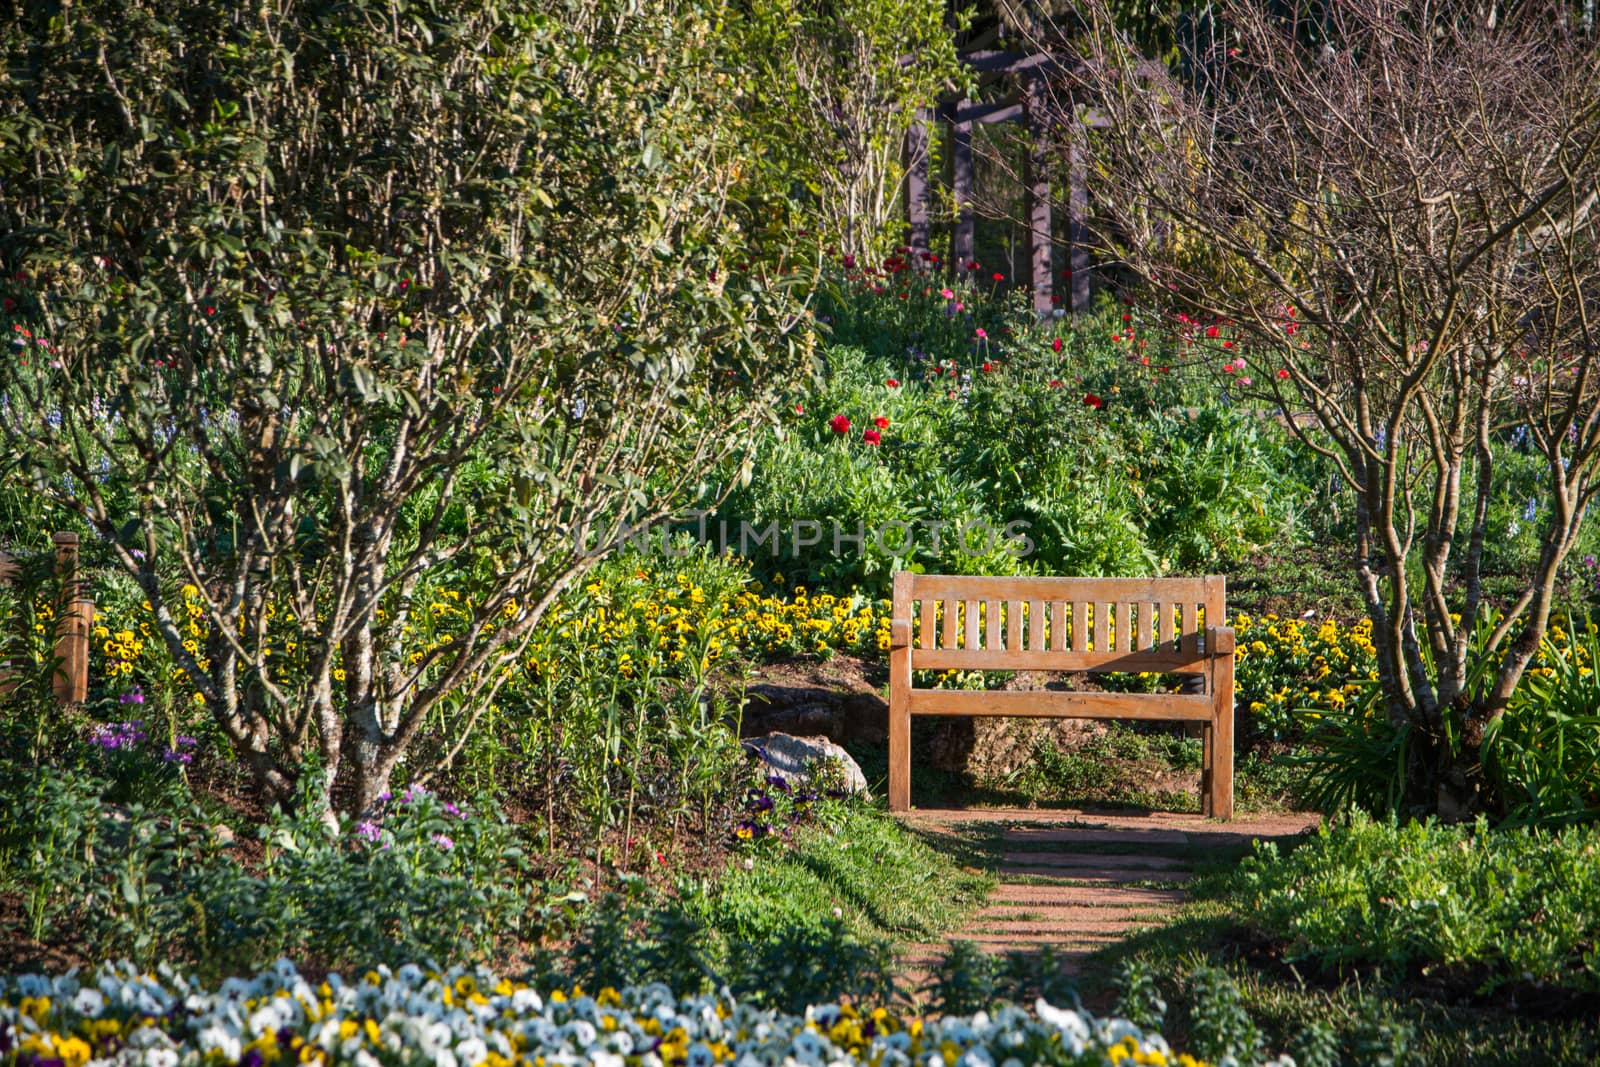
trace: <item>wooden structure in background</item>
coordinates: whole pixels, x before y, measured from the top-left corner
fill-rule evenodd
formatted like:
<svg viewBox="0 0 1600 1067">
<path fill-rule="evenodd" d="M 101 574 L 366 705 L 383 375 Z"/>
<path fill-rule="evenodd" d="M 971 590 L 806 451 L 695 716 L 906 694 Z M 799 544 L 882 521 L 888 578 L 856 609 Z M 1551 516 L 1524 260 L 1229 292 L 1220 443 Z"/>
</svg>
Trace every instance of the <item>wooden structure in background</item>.
<svg viewBox="0 0 1600 1067">
<path fill-rule="evenodd" d="M 73 533 L 59 532 L 53 535 L 56 571 L 61 581 L 62 592 L 56 608 L 56 638 L 54 650 L 58 665 L 53 684 L 55 694 L 62 703 L 81 703 L 87 698 L 88 684 L 89 644 L 94 614 L 93 600 L 80 596 L 79 567 L 79 536 Z M 18 567 L 10 556 L 0 551 L 0 581 L 14 580 Z M 9 688 L 0 677 L 0 694 L 4 694 Z"/>
<path fill-rule="evenodd" d="M 1043 317 L 1055 308 L 1053 276 L 1053 212 L 1048 154 L 1051 132 L 1049 79 L 1068 73 L 1071 67 L 1057 56 L 992 50 L 961 52 L 961 61 L 977 72 L 1021 81 L 1021 91 L 1014 98 L 987 104 L 962 99 L 920 111 L 908 135 L 907 209 L 912 260 L 922 262 L 930 247 L 928 151 L 931 123 L 936 120 L 949 124 L 951 132 L 952 195 L 958 209 L 951 254 L 958 271 L 974 258 L 975 222 L 972 206 L 972 132 L 974 123 L 1024 122 L 1028 130 L 1028 155 L 1025 175 L 1031 292 L 1034 310 Z M 1082 116 L 1068 127 L 1067 260 L 1071 275 L 1066 307 L 1076 313 L 1089 308 L 1090 264 L 1087 225 L 1087 171 L 1081 134 L 1093 118 Z"/>
<path fill-rule="evenodd" d="M 1235 633 L 1225 625 L 1225 579 L 1221 577 L 1149 579 L 943 576 L 900 572 L 894 576 L 890 650 L 889 809 L 902 812 L 910 808 L 910 721 L 916 715 L 1129 719 L 1192 721 L 1203 723 L 1202 811 L 1221 820 L 1232 818 Z M 1054 691 L 976 691 L 914 688 L 914 669 L 1085 672 L 1152 672 L 1196 676 L 1199 684 L 1176 694 Z"/>
</svg>

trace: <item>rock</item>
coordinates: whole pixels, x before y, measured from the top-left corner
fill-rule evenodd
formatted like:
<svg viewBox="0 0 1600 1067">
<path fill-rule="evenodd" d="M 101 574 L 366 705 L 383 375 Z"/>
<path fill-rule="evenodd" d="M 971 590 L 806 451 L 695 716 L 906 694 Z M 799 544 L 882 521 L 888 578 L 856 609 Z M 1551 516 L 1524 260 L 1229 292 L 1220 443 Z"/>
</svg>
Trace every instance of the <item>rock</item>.
<svg viewBox="0 0 1600 1067">
<path fill-rule="evenodd" d="M 824 736 L 798 737 L 779 732 L 773 732 L 743 741 L 746 748 L 756 753 L 767 766 L 770 772 L 793 784 L 809 781 L 809 770 L 822 761 L 835 760 L 842 774 L 844 790 L 850 794 L 859 794 L 870 800 L 869 786 L 858 764 L 843 748 Z"/>
<path fill-rule="evenodd" d="M 211 828 L 212 832 L 219 844 L 225 847 L 235 844 L 235 835 L 231 828 L 225 823 L 219 823 Z"/>
</svg>

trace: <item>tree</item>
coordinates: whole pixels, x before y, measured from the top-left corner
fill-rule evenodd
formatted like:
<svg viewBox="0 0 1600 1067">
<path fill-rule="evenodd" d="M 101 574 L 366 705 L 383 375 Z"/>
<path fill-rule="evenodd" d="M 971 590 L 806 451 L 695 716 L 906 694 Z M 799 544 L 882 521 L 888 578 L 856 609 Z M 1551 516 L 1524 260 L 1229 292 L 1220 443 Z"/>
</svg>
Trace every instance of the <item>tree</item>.
<svg viewBox="0 0 1600 1067">
<path fill-rule="evenodd" d="M 1596 494 L 1600 435 L 1600 141 L 1600 51 L 1558 6 L 1519 5 L 1481 22 L 1469 10 L 1420 0 L 1331 0 L 1313 22 L 1285 20 L 1266 5 L 1222 0 L 1210 48 L 1185 81 L 1141 60 L 1112 27 L 1103 3 L 1086 7 L 1090 47 L 1078 90 L 1106 121 L 1090 140 L 1097 195 L 1110 220 L 1100 238 L 1146 285 L 1146 299 L 1213 369 L 1224 362 L 1285 413 L 1311 411 L 1317 424 L 1295 432 L 1332 462 L 1357 497 L 1354 573 L 1372 621 L 1383 699 L 1391 723 L 1411 734 L 1410 803 L 1450 813 L 1482 802 L 1476 752 L 1517 688 L 1548 627 L 1556 575 Z M 1513 602 L 1491 606 L 1482 589 L 1488 510 L 1497 484 L 1496 449 L 1516 437 L 1543 456 L 1548 503 L 1538 563 Z"/>
<path fill-rule="evenodd" d="M 0 262 L 38 346 L 0 365 L 0 456 L 6 479 L 63 502 L 109 540 L 116 563 L 139 583 L 160 636 L 231 743 L 275 800 L 292 799 L 308 767 L 325 773 L 324 807 L 369 808 L 424 728 L 445 740 L 433 764 L 407 767 L 421 781 L 458 750 L 555 597 L 596 559 L 592 531 L 667 514 L 705 472 L 741 447 L 803 358 L 775 255 L 753 247 L 742 203 L 751 170 L 716 0 L 674 0 L 640 9 L 621 0 L 579 0 L 534 8 L 493 0 L 317 0 L 288 4 L 83 0 L 70 6 L 29 5 L 0 25 Z M 460 608 L 447 626 L 428 611 L 448 591 Z"/>
<path fill-rule="evenodd" d="M 866 257 L 882 254 L 902 240 L 902 188 L 907 165 L 906 136 L 920 108 L 929 108 L 962 78 L 951 29 L 945 25 L 945 5 L 939 0 L 838 0 L 827 4 L 803 0 L 748 0 L 740 32 L 749 73 L 749 114 L 769 148 L 764 160 L 776 183 L 794 189 L 798 225 L 813 229 L 841 254 Z M 926 142 L 911 150 L 927 152 Z"/>
</svg>

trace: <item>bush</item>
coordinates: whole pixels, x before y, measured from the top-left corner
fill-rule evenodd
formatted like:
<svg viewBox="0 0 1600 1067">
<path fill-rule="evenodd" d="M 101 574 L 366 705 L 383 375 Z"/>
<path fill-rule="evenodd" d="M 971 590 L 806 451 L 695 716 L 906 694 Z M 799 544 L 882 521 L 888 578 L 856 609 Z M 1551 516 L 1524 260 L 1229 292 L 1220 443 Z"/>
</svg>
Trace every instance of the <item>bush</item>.
<svg viewBox="0 0 1600 1067">
<path fill-rule="evenodd" d="M 1242 919 L 1286 943 L 1291 960 L 1309 959 L 1327 967 L 1365 963 L 1403 970 L 1439 967 L 1470 976 L 1488 989 L 1512 981 L 1537 981 L 1583 991 L 1600 990 L 1600 958 L 1593 949 L 1600 936 L 1600 830 L 1571 828 L 1558 833 L 1527 829 L 1492 830 L 1481 820 L 1474 826 L 1379 822 L 1357 814 L 1283 855 L 1273 845 L 1262 845 L 1241 865 L 1235 884 L 1237 908 Z"/>
</svg>

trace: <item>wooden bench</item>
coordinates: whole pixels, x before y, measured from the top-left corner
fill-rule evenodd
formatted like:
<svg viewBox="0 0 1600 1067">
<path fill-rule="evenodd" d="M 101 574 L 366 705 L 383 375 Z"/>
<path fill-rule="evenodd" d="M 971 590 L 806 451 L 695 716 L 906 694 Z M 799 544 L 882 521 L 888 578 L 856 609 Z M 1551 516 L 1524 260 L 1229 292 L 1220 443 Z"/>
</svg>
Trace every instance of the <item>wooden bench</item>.
<svg viewBox="0 0 1600 1067">
<path fill-rule="evenodd" d="M 78 565 L 79 537 L 75 533 L 57 532 L 53 537 L 56 571 L 62 582 L 62 596 L 56 610 L 56 637 L 54 653 L 58 663 L 53 685 L 54 694 L 62 703 L 77 703 L 86 700 L 91 635 L 94 613 L 93 601 L 79 595 Z M 18 569 L 15 559 L 0 551 L 0 583 L 15 580 Z M 5 680 L 4 671 L 0 669 L 0 696 L 14 687 Z"/>
<path fill-rule="evenodd" d="M 916 715 L 1129 719 L 1193 721 L 1204 723 L 1201 799 L 1204 814 L 1228 820 L 1232 813 L 1234 634 L 1225 624 L 1225 579 L 1221 577 L 1156 579 L 943 576 L 900 572 L 894 577 L 890 651 L 889 810 L 906 811 L 910 806 L 910 720 Z M 967 691 L 914 688 L 914 669 L 1082 672 L 1155 672 L 1189 675 L 1183 693 L 1145 693 L 1042 691 Z"/>
</svg>

